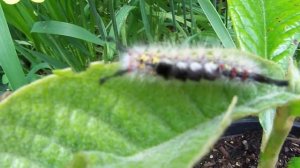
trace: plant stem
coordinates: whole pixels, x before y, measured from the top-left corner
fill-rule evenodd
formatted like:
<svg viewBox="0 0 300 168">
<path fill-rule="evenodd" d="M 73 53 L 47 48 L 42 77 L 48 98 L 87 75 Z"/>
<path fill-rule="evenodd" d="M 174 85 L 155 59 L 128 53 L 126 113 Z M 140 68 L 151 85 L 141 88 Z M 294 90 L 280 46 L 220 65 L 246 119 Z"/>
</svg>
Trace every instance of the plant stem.
<svg viewBox="0 0 300 168">
<path fill-rule="evenodd" d="M 174 1 L 172 0 L 169 1 L 171 7 L 172 19 L 174 30 L 177 31 L 176 22 L 175 12 Z"/>
<path fill-rule="evenodd" d="M 116 42 L 118 43 L 119 41 L 119 36 L 117 24 L 116 18 L 114 10 L 114 0 L 111 0 L 110 3 L 109 7 L 110 15 L 112 23 L 114 33 Z"/>
<path fill-rule="evenodd" d="M 186 32 L 188 32 L 187 29 L 187 22 L 186 9 L 186 4 L 185 0 L 182 0 L 182 9 L 184 21 L 184 28 Z"/>
<path fill-rule="evenodd" d="M 285 106 L 277 108 L 277 112 L 274 121 L 274 126 L 273 128 L 269 139 L 264 150 L 262 151 L 261 152 L 259 166 L 257 167 L 262 168 L 274 168 L 276 165 L 281 148 L 293 125 L 293 122 L 295 117 L 290 115 L 289 112 L 289 106 Z"/>
<path fill-rule="evenodd" d="M 107 33 L 105 27 L 104 23 L 101 17 L 97 11 L 95 1 L 93 0 L 88 0 L 88 2 L 90 6 L 91 12 L 94 16 L 95 17 L 95 21 L 99 29 L 101 36 L 103 40 L 106 40 Z"/>
<path fill-rule="evenodd" d="M 194 34 L 195 30 L 194 32 L 195 28 L 195 23 L 193 15 L 193 4 L 192 0 L 190 0 L 189 3 L 190 11 L 191 25 L 191 34 Z"/>
</svg>

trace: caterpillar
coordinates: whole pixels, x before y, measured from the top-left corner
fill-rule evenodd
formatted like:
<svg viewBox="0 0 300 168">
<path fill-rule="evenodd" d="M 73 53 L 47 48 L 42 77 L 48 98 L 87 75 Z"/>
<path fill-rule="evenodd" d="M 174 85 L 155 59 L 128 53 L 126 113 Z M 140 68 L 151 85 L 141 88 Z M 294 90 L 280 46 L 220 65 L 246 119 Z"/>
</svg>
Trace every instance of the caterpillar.
<svg viewBox="0 0 300 168">
<path fill-rule="evenodd" d="M 251 55 L 241 56 L 246 54 L 237 50 L 219 49 L 211 49 L 191 47 L 186 46 L 182 47 L 166 46 L 162 45 L 160 46 L 137 46 L 126 50 L 121 57 L 122 68 L 111 76 L 107 76 L 100 79 L 100 84 L 102 84 L 111 78 L 124 75 L 128 73 L 137 74 L 155 74 L 164 78 L 165 79 L 175 79 L 183 81 L 189 80 L 194 81 L 207 80 L 211 81 L 224 78 L 233 79 L 237 79 L 243 81 L 249 80 L 250 81 L 255 81 L 260 83 L 271 84 L 278 86 L 288 86 L 288 81 L 286 80 L 274 79 L 263 74 L 262 66 L 255 61 L 257 58 Z"/>
</svg>

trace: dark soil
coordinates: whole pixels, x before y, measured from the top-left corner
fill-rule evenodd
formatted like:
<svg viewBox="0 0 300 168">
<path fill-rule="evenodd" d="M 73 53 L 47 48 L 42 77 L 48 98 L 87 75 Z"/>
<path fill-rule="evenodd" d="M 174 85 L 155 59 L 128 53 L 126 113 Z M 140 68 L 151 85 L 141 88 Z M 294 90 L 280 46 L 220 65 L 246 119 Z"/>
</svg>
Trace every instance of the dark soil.
<svg viewBox="0 0 300 168">
<path fill-rule="evenodd" d="M 254 132 L 247 132 L 243 134 L 228 136 L 224 137 L 218 141 L 210 152 L 210 153 L 206 155 L 203 159 L 194 166 L 194 168 L 235 168 L 239 167 L 244 168 L 256 168 L 258 164 L 258 157 L 260 150 L 260 145 L 261 141 L 262 133 L 258 131 Z M 284 145 L 281 151 L 277 165 L 277 168 L 286 168 L 289 160 L 295 156 L 300 156 L 300 139 L 295 137 L 288 137 L 284 144 Z"/>
</svg>

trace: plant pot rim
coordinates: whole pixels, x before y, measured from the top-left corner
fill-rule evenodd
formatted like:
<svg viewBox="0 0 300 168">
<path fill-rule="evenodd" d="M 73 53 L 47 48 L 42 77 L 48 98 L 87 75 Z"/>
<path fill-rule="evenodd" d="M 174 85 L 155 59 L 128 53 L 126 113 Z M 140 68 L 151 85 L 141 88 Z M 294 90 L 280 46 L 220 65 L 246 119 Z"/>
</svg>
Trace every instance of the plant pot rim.
<svg viewBox="0 0 300 168">
<path fill-rule="evenodd" d="M 251 131 L 262 130 L 262 128 L 259 122 L 257 117 L 249 117 L 247 118 L 241 119 L 234 122 L 227 128 L 223 135 L 223 136 L 227 136 L 239 134 L 243 134 L 243 133 Z M 291 130 L 290 133 L 291 134 L 297 137 L 300 137 L 300 122 L 295 121 Z"/>
</svg>

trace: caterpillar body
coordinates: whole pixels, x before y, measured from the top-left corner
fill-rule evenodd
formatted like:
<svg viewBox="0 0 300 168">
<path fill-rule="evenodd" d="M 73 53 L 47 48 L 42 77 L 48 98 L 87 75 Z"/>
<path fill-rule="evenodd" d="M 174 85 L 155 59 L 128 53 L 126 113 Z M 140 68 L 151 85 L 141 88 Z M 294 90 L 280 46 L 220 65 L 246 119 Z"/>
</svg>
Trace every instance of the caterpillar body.
<svg viewBox="0 0 300 168">
<path fill-rule="evenodd" d="M 259 59 L 251 55 L 243 56 L 245 53 L 236 50 L 220 49 L 210 49 L 191 47 L 181 47 L 167 46 L 161 45 L 163 46 L 144 46 L 134 47 L 126 50 L 121 57 L 122 68 L 113 75 L 104 77 L 100 79 L 100 83 L 103 83 L 113 77 L 120 76 L 128 73 L 137 74 L 155 74 L 166 79 L 176 79 L 184 81 L 188 80 L 199 81 L 202 79 L 213 81 L 213 80 L 225 78 L 232 79 L 255 81 L 260 83 L 271 84 L 279 86 L 288 86 L 288 81 L 278 79 L 274 79 L 265 75 L 262 65 L 259 64 L 255 59 Z"/>
</svg>

